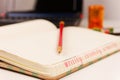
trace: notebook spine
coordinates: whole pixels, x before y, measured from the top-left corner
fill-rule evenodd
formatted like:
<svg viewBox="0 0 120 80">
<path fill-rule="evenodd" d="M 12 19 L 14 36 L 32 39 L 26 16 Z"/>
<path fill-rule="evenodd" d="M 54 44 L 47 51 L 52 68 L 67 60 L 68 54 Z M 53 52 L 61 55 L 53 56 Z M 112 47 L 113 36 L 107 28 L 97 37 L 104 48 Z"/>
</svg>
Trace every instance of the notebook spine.
<svg viewBox="0 0 120 80">
<path fill-rule="evenodd" d="M 85 52 L 85 53 L 86 54 L 82 55 L 75 56 L 69 59 L 65 60 L 64 61 L 57 64 L 54 64 L 54 66 L 50 65 L 54 68 L 52 69 L 50 68 L 51 75 L 56 76 L 60 74 L 60 73 L 64 73 L 64 77 L 65 76 L 73 72 L 81 69 L 100 60 L 105 58 L 111 55 L 120 51 L 120 41 L 114 41 L 116 42 L 111 42 L 100 47 L 90 51 Z"/>
</svg>

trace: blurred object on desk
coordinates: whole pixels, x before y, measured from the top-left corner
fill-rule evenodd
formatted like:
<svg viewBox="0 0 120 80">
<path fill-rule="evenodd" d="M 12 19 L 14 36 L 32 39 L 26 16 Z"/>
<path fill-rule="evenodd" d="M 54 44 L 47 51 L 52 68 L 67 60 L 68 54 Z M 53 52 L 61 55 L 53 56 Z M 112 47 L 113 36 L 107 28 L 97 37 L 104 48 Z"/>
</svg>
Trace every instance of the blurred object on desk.
<svg viewBox="0 0 120 80">
<path fill-rule="evenodd" d="M 5 4 L 5 6 L 3 6 L 5 11 L 3 12 L 0 11 L 0 13 L 5 14 L 3 17 L 3 14 L 0 20 L 0 25 L 12 24 L 15 23 L 22 22 L 27 20 L 40 19 L 46 19 L 52 22 L 58 27 L 59 27 L 59 22 L 61 21 L 65 21 L 67 27 L 68 26 L 75 26 L 73 25 L 77 26 L 79 25 L 82 17 L 79 16 L 81 16 L 83 11 L 82 12 L 83 4 L 83 0 L 57 0 L 59 1 L 55 0 L 35 0 L 31 2 L 31 0 L 30 1 L 26 0 L 10 0 L 6 1 L 8 0 L 3 1 L 5 0 L 1 1 L 0 2 L 4 2 Z M 33 8 L 28 8 L 26 7 L 28 4 L 32 6 L 33 6 Z M 9 10 L 9 8 L 12 8 L 12 10 Z M 25 5 L 22 4 L 25 3 Z M 33 4 L 32 3 L 34 3 L 34 7 Z M 19 8 L 16 7 L 20 6 L 19 7 Z"/>
<path fill-rule="evenodd" d="M 104 7 L 102 5 L 98 5 L 97 4 L 93 5 L 90 5 L 88 8 L 88 28 L 97 30 L 101 31 L 103 29 L 103 25 L 104 11 Z"/>
<path fill-rule="evenodd" d="M 120 35 L 120 20 L 105 20 L 104 25 L 105 28 L 112 27 L 113 29 L 113 35 Z"/>
<path fill-rule="evenodd" d="M 104 20 L 103 24 L 103 28 L 113 28 L 113 33 L 112 34 L 116 35 L 120 35 L 120 20 Z M 81 23 L 80 24 L 81 28 L 82 27 L 88 28 L 88 19 L 82 19 Z"/>
</svg>

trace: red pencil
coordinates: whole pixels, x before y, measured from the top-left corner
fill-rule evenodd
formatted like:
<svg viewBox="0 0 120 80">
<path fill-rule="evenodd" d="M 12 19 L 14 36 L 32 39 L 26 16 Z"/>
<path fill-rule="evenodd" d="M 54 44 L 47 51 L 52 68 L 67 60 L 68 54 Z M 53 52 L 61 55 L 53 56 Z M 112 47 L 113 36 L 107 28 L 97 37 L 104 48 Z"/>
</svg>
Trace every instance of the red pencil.
<svg viewBox="0 0 120 80">
<path fill-rule="evenodd" d="M 60 21 L 59 26 L 60 30 L 59 33 L 59 37 L 58 48 L 57 49 L 58 53 L 61 53 L 62 49 L 62 41 L 63 31 L 64 25 L 64 21 Z"/>
</svg>

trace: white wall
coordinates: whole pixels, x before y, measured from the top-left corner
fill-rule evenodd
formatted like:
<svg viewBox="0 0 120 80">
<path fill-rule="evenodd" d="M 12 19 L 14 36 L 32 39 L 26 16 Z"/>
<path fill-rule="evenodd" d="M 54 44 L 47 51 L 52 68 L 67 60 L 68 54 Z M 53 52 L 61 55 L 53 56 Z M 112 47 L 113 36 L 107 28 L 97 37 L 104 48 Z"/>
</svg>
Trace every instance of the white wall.
<svg viewBox="0 0 120 80">
<path fill-rule="evenodd" d="M 104 13 L 105 17 L 104 15 L 105 19 L 113 19 L 117 20 L 115 19 L 120 20 L 120 0 L 84 0 L 84 9 L 83 14 L 84 12 L 84 17 L 87 18 L 88 14 L 88 6 L 94 4 L 102 4 L 104 6 L 105 10 L 105 15 Z"/>
<path fill-rule="evenodd" d="M 32 10 L 34 7 L 34 5 L 36 1 L 34 0 L 0 0 L 0 12 L 13 11 L 21 11 Z"/>
<path fill-rule="evenodd" d="M 0 0 L 0 12 L 5 12 L 6 10 L 6 0 Z"/>
<path fill-rule="evenodd" d="M 36 1 L 34 0 L 16 0 L 16 4 L 15 7 L 16 5 L 15 9 L 16 11 L 19 10 L 17 11 L 23 10 L 21 11 L 26 10 L 24 11 L 29 10 L 35 9 L 34 8 L 34 6 Z M 22 6 L 23 5 L 25 6 Z"/>
</svg>

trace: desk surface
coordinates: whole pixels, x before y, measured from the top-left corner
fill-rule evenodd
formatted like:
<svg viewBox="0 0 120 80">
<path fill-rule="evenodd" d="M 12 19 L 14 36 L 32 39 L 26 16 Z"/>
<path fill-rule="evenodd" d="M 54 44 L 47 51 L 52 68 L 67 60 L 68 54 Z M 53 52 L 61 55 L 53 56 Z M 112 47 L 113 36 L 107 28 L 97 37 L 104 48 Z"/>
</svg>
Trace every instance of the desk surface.
<svg viewBox="0 0 120 80">
<path fill-rule="evenodd" d="M 69 75 L 65 77 L 60 79 L 61 80 L 76 80 L 74 79 L 81 80 L 120 80 L 120 61 L 119 63 L 120 59 L 120 52 L 117 53 L 102 60 L 87 67 L 76 72 Z M 39 80 L 39 79 L 24 75 L 17 73 L 16 73 L 9 71 L 1 69 L 0 70 L 0 79 L 3 80 Z"/>
</svg>

